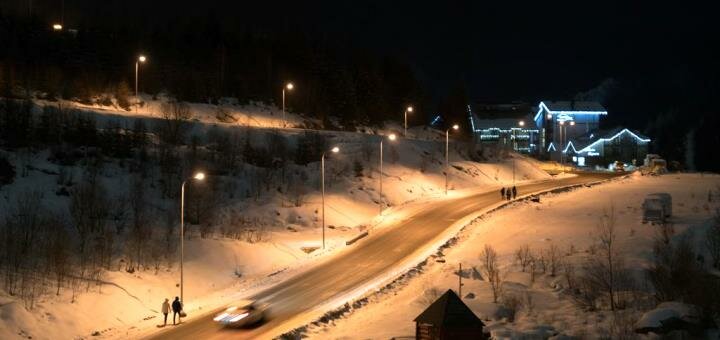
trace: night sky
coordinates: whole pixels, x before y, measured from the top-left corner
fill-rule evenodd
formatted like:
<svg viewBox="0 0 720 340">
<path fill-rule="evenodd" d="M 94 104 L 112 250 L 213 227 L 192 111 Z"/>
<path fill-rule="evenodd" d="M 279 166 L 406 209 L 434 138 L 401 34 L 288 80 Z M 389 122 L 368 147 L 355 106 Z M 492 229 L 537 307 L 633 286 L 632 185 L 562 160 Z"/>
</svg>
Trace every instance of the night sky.
<svg viewBox="0 0 720 340">
<path fill-rule="evenodd" d="M 645 81 L 664 81 L 664 73 L 670 81 L 685 81 L 700 71 L 693 68 L 711 68 L 710 73 L 718 70 L 718 54 L 714 51 L 720 39 L 717 10 L 709 5 L 664 5 L 659 2 L 640 2 L 576 1 L 572 3 L 529 1 L 525 2 L 453 1 L 296 1 L 292 2 L 240 1 L 129 1 L 65 0 L 66 27 L 102 25 L 119 29 L 127 25 L 198 20 L 213 15 L 229 29 L 243 30 L 298 31 L 350 45 L 359 45 L 408 60 L 421 80 L 436 97 L 461 84 L 465 85 L 469 98 L 478 101 L 501 101 L 522 100 L 534 102 L 540 99 L 571 99 L 576 93 L 594 88 L 609 77 L 627 86 L 642 87 Z M 34 11 L 46 17 L 59 16 L 60 0 L 47 1 L 33 0 Z M 3 0 L 5 10 L 27 10 L 28 0 Z"/>
</svg>

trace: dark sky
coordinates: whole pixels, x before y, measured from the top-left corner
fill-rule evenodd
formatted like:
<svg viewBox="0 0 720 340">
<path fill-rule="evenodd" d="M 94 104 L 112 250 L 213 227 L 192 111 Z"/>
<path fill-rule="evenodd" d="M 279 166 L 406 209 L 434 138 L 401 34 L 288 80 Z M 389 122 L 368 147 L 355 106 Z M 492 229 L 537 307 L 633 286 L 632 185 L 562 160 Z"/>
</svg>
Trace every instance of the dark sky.
<svg viewBox="0 0 720 340">
<path fill-rule="evenodd" d="M 213 13 L 229 28 L 251 27 L 258 30 L 307 32 L 315 36 L 363 46 L 409 60 L 422 80 L 437 94 L 443 94 L 458 83 L 465 83 L 472 99 L 498 101 L 519 99 L 532 101 L 541 98 L 570 99 L 575 93 L 593 88 L 606 78 L 637 79 L 647 75 L 686 69 L 714 62 L 720 34 L 717 9 L 703 4 L 666 4 L 656 1 L 576 1 L 569 3 L 549 1 L 331 1 L 327 0 L 282 2 L 275 1 L 115 0 L 65 0 L 66 27 L 100 22 L 118 27 L 126 25 L 128 16 L 155 23 L 176 20 L 199 20 Z M 48 16 L 58 15 L 61 0 L 32 0 L 35 12 Z M 28 0 L 3 0 L 5 8 L 27 8 Z"/>
</svg>

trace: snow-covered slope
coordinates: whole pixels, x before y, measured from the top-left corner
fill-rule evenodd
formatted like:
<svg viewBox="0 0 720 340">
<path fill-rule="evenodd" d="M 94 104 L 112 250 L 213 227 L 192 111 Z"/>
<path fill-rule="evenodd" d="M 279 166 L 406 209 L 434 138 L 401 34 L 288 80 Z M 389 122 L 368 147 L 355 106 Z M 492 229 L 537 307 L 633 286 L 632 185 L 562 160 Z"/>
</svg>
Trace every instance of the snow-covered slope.
<svg viewBox="0 0 720 340">
<path fill-rule="evenodd" d="M 341 151 L 326 160 L 326 229 L 328 246 L 326 251 L 317 250 L 321 239 L 321 205 L 319 160 L 304 166 L 289 163 L 287 173 L 303 179 L 299 194 L 277 180 L 266 190 L 258 189 L 260 169 L 247 163 L 222 176 L 224 186 L 217 191 L 224 196 L 218 205 L 215 233 L 205 238 L 199 238 L 198 226 L 189 226 L 189 237 L 185 244 L 185 296 L 187 313 L 194 315 L 271 284 L 310 266 L 318 259 L 332 254 L 361 231 L 381 223 L 392 223 L 392 216 L 401 216 L 406 203 L 422 204 L 445 198 L 444 155 L 444 136 L 436 131 L 414 128 L 409 133 L 411 138 L 384 143 L 383 192 L 380 196 L 379 149 L 380 135 L 319 130 L 333 146 L 339 146 Z M 96 332 L 107 338 L 132 337 L 158 324 L 159 310 L 163 299 L 179 295 L 179 273 L 175 253 L 156 270 L 151 268 L 130 273 L 124 270 L 122 249 L 117 249 L 111 269 L 102 273 L 100 282 L 83 282 L 78 292 L 65 287 L 57 297 L 50 286 L 30 310 L 16 297 L 0 292 L 0 339 L 31 337 L 35 339 L 71 338 L 86 337 Z M 18 175 L 12 184 L 0 188 L 0 216 L 5 216 L 18 197 L 27 191 L 40 192 L 44 208 L 67 216 L 70 198 L 60 191 L 67 181 L 79 183 L 87 172 L 82 164 L 61 166 L 49 161 L 50 151 L 0 150 L 17 167 Z M 466 160 L 461 144 L 450 141 L 449 197 L 464 195 L 480 190 L 492 190 L 513 184 L 513 170 L 516 182 L 542 180 L 551 178 L 531 161 L 522 157 L 484 164 Z M 228 106 L 237 121 L 219 123 L 215 115 L 218 106 L 191 103 L 191 109 L 196 115 L 189 134 L 198 136 L 201 143 L 207 142 L 207 134 L 219 132 L 249 136 L 256 145 L 262 145 L 267 134 L 278 133 L 286 138 L 290 147 L 295 147 L 298 137 L 305 132 L 299 129 L 273 129 L 283 124 L 278 110 L 264 105 Z M 160 102 L 145 98 L 147 104 L 135 113 L 108 107 L 83 107 L 86 113 L 94 115 L 100 129 L 109 121 L 122 121 L 124 126 L 132 126 L 133 120 L 142 119 L 150 126 L 157 120 Z M 106 158 L 97 175 L 113 201 L 127 194 L 133 178 L 124 162 Z M 155 169 L 145 184 L 151 209 L 159 214 L 172 213 L 177 201 L 161 198 L 159 186 L 160 177 Z M 240 219 L 253 225 L 249 227 L 259 236 L 237 240 L 223 238 L 221 231 L 224 227 L 237 225 Z M 159 216 L 151 222 L 154 229 L 163 230 L 164 221 Z M 306 123 L 299 116 L 287 115 L 298 126 Z M 22 176 L 21 167 L 27 168 L 27 176 Z M 388 133 L 396 130 L 391 128 L 379 132 Z M 285 188 L 277 191 L 275 185 Z"/>
</svg>

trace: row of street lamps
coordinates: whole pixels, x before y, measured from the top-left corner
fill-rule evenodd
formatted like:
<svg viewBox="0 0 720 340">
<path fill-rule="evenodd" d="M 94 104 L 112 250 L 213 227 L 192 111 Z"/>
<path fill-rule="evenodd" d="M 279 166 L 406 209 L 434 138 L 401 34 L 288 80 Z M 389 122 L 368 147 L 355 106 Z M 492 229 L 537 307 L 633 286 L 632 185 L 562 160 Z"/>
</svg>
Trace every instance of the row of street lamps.
<svg viewBox="0 0 720 340">
<path fill-rule="evenodd" d="M 282 91 L 282 124 L 283 128 L 287 127 L 286 114 L 286 89 L 288 92 L 294 90 L 294 84 L 291 82 L 289 82 L 283 86 Z M 141 63 L 146 63 L 147 57 L 143 55 L 139 55 L 136 61 L 135 66 L 135 97 L 138 98 L 139 67 Z M 408 106 L 404 112 L 404 136 L 407 136 L 407 114 L 413 112 L 413 106 Z M 56 30 L 62 30 L 62 25 L 56 24 L 52 26 Z"/>
<path fill-rule="evenodd" d="M 183 181 L 181 185 L 181 203 L 180 218 L 181 222 L 180 235 L 181 242 L 180 245 L 180 301 L 184 302 L 184 208 L 185 186 L 187 181 L 191 179 L 197 181 L 201 181 L 205 179 L 205 173 L 199 172 Z M 321 158 L 321 174 L 322 208 L 322 248 L 325 249 L 325 162 L 326 152 L 323 152 Z M 459 126 L 456 123 L 452 128 L 446 130 L 445 167 L 445 194 L 447 194 L 448 184 L 449 150 L 449 134 L 450 130 L 458 130 Z M 145 63 L 149 59 L 144 55 L 139 55 L 136 60 L 135 65 L 135 97 L 139 99 L 139 73 L 140 65 Z M 381 213 L 383 207 L 382 198 L 383 190 L 382 186 L 383 174 L 383 143 L 384 137 L 380 139 L 380 173 L 379 177 L 380 209 Z M 294 83 L 286 83 L 282 89 L 282 117 L 283 127 L 287 126 L 285 110 L 286 90 L 291 92 L 294 88 Z M 404 112 L 404 135 L 407 136 L 407 114 L 413 112 L 413 106 L 408 106 Z M 390 141 L 394 141 L 398 138 L 394 133 L 387 136 Z M 340 151 L 339 147 L 334 147 L 328 151 L 336 154 Z M 56 30 L 62 30 L 62 26 L 57 24 L 52 27 Z"/>
</svg>

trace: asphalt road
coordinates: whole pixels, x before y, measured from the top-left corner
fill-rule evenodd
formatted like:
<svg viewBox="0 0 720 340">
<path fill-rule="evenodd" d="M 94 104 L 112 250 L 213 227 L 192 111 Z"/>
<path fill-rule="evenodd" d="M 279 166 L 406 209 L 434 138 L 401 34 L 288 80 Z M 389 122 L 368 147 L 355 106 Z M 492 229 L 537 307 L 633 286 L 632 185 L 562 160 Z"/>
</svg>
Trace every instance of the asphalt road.
<svg viewBox="0 0 720 340">
<path fill-rule="evenodd" d="M 500 201 L 499 192 L 494 191 L 435 203 L 431 208 L 421 212 L 394 226 L 381 229 L 332 258 L 257 294 L 253 297 L 267 302 L 271 307 L 266 323 L 251 329 L 224 329 L 211 320 L 219 310 L 189 319 L 181 325 L 158 332 L 150 339 L 242 339 L 246 338 L 269 339 L 279 335 L 284 329 L 298 327 L 309 320 L 302 320 L 303 313 L 310 310 L 323 302 L 351 291 L 388 272 L 407 259 L 424 246 L 433 241 L 456 221 Z M 563 186 L 593 182 L 615 176 L 611 174 L 585 173 L 575 177 L 517 186 L 519 194 L 541 191 Z"/>
</svg>

